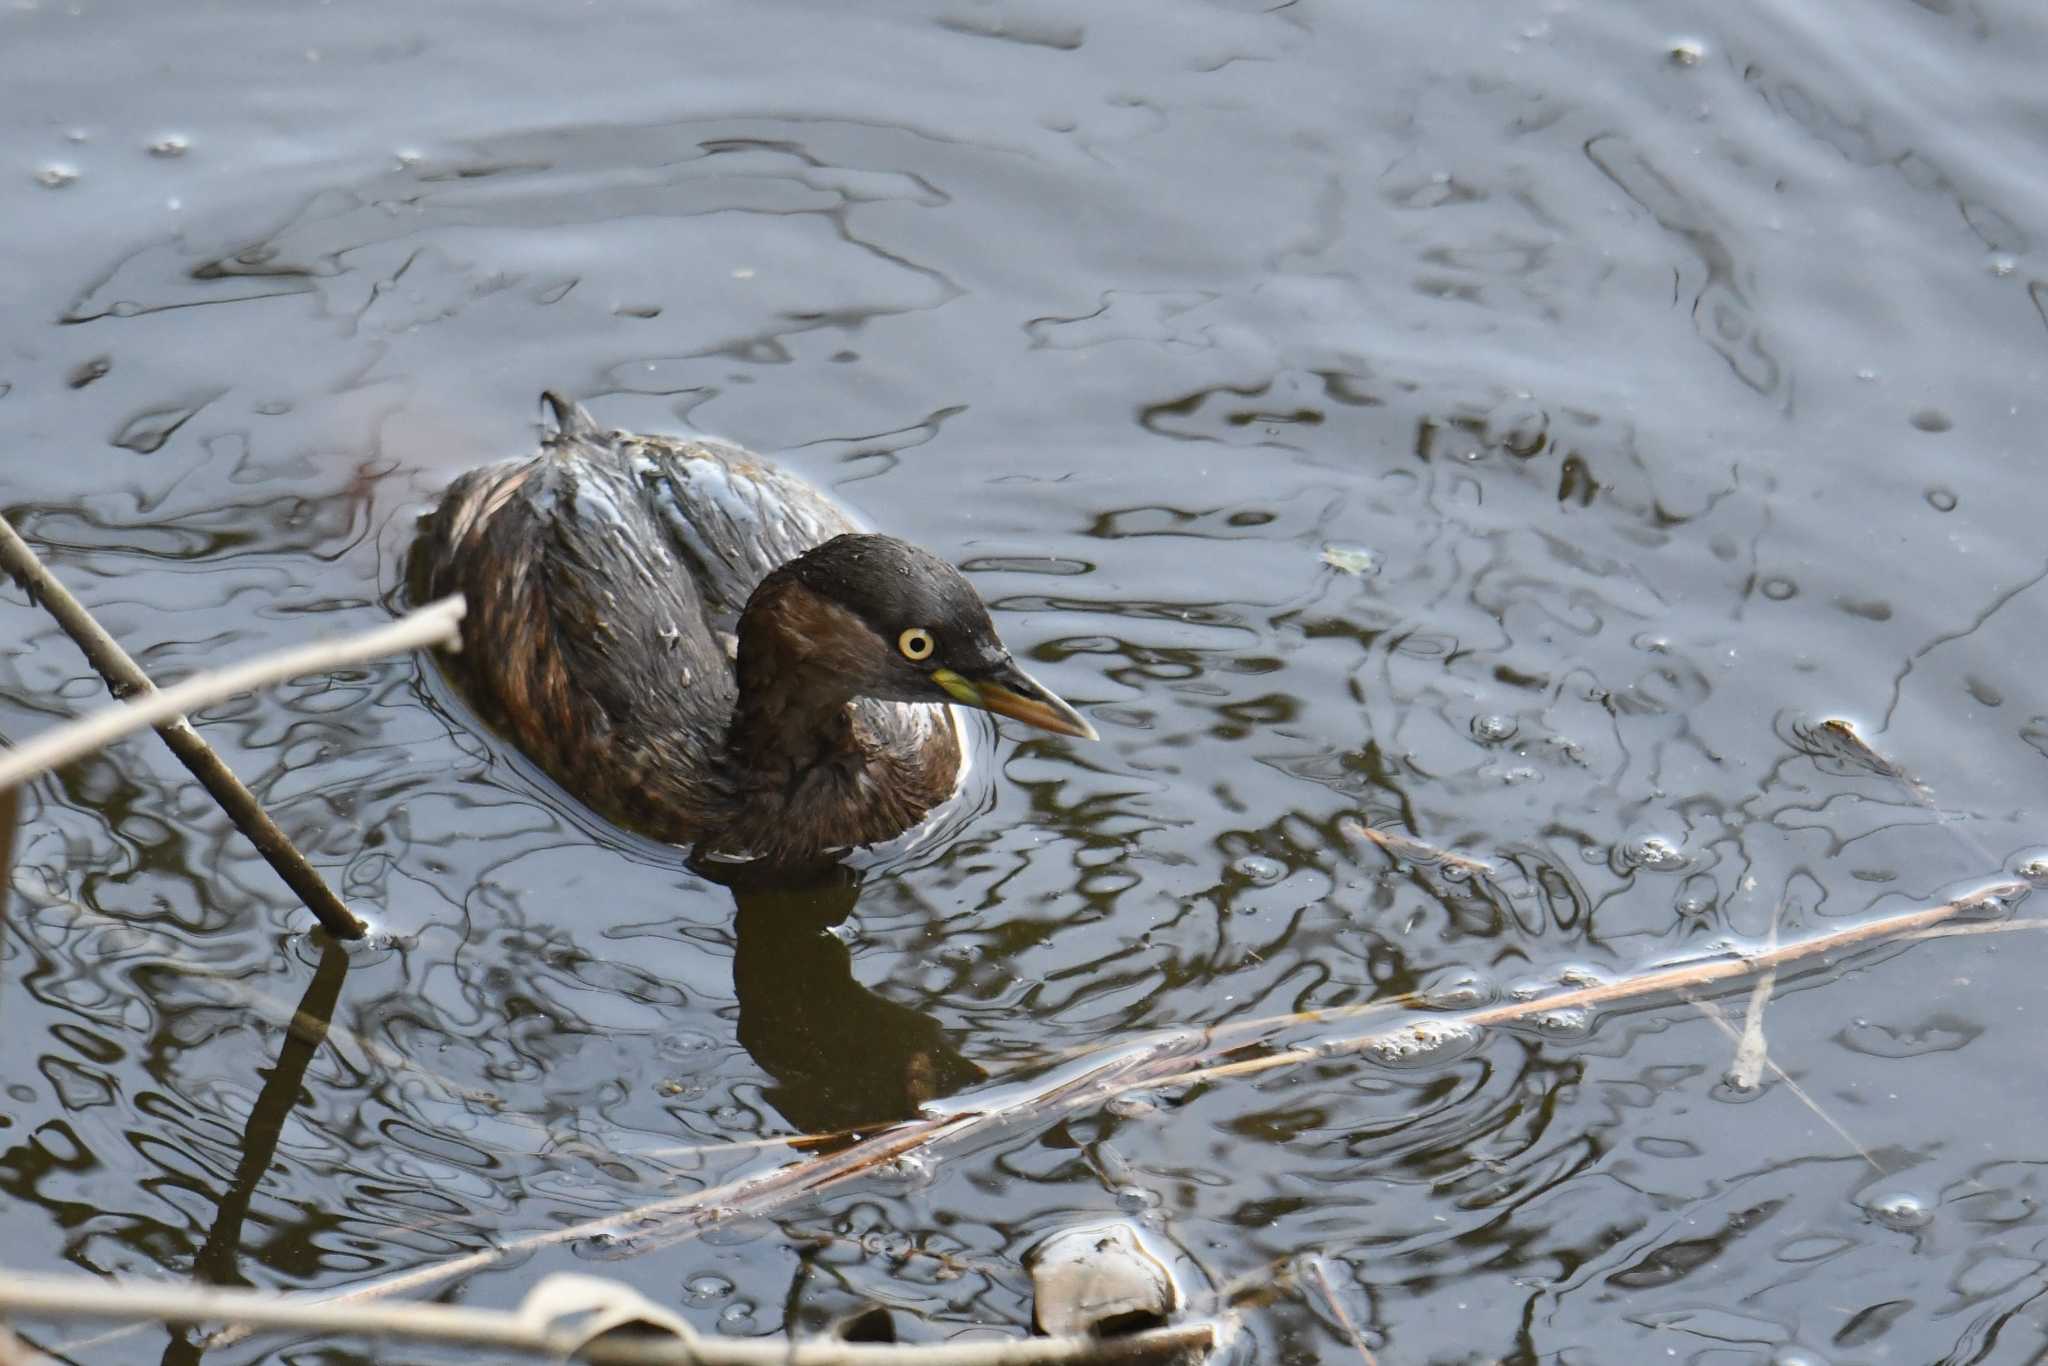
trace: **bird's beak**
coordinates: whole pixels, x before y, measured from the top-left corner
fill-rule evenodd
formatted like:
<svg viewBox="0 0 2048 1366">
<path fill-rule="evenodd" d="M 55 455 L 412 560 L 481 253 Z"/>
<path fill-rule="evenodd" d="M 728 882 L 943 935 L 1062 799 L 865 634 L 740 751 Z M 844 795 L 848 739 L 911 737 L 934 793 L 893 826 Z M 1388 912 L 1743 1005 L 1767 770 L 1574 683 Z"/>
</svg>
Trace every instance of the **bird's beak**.
<svg viewBox="0 0 2048 1366">
<path fill-rule="evenodd" d="M 1018 667 L 1012 660 L 1005 660 L 1001 665 L 970 678 L 945 667 L 932 672 L 932 680 L 956 702 L 1010 718 L 1050 732 L 1091 740 L 1099 738 L 1093 727 L 1077 711 Z"/>
</svg>

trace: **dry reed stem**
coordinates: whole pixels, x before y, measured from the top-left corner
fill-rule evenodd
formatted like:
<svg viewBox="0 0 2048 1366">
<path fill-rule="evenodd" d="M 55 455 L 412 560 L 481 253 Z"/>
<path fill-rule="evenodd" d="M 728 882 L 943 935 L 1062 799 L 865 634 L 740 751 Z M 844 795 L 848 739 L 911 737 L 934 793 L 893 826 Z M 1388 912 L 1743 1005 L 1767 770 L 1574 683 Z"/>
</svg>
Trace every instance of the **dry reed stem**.
<svg viewBox="0 0 2048 1366">
<path fill-rule="evenodd" d="M 1481 1029 L 1549 1012 L 1597 1006 L 1632 998 L 1698 988 L 1876 940 L 1910 935 L 1992 899 L 2016 895 L 2027 889 L 2024 883 L 2007 881 L 1990 884 L 1951 902 L 1874 921 L 1752 955 L 1707 960 L 1609 982 L 1462 1013 L 1430 1017 L 1430 1023 L 1448 1029 Z M 1169 1078 L 1142 1084 L 1175 1085 L 1253 1074 L 1381 1045 L 1400 1046 L 1414 1042 L 1414 1024 L 1392 1030 L 1296 1048 L 1250 1060 L 1197 1069 Z"/>
<path fill-rule="evenodd" d="M 1493 877 L 1498 870 L 1491 863 L 1443 849 L 1402 833 L 1376 828 L 1359 819 L 1347 817 L 1340 821 L 1340 829 L 1361 836 L 1396 858 L 1426 865 L 1439 864 L 1460 869 L 1482 877 Z"/>
<path fill-rule="evenodd" d="M 1767 1045 L 1763 1031 L 1763 1014 L 1776 982 L 1776 969 L 1767 969 L 1759 977 L 1751 993 L 1745 1014 L 1744 1026 L 1737 1038 L 1729 1075 L 1731 1083 L 1743 1090 L 1754 1090 L 1760 1083 L 1763 1069 L 1768 1059 Z M 1775 948 L 1784 907 L 1782 901 L 1775 904 L 1766 940 L 1766 949 Z"/>
<path fill-rule="evenodd" d="M 1937 805 L 1932 790 L 1898 764 L 1876 750 L 1856 729 L 1852 722 L 1839 718 L 1826 718 L 1819 724 L 1821 728 L 1841 743 L 1872 771 L 1894 782 L 1919 806 L 1935 818 L 1937 824 L 1948 830 L 1967 853 L 1988 865 L 1999 862 L 1973 832 L 1951 820 Z"/>
<path fill-rule="evenodd" d="M 1382 1046 L 1406 1051 L 1422 1039 L 1520 1021 L 1546 1012 L 1591 1007 L 1695 989 L 1879 941 L 1910 936 L 1993 899 L 2018 895 L 2026 884 L 2000 880 L 1947 903 L 1882 918 L 1758 953 L 1692 962 L 1610 982 L 1459 1013 L 1432 1014 L 1389 1029 L 1221 1064 L 1182 1066 L 1191 1056 L 1182 1034 L 1104 1046 L 1078 1064 L 1071 1063 L 1033 1085 L 1001 1083 L 995 1103 L 907 1121 L 842 1150 L 717 1187 L 661 1200 L 618 1214 L 532 1235 L 317 1299 L 358 1303 L 438 1283 L 540 1247 L 603 1234 L 625 1234 L 637 1251 L 664 1247 L 734 1218 L 762 1217 L 797 1199 L 900 1159 L 918 1159 L 951 1140 L 985 1130 L 1018 1114 L 1048 1119 L 1138 1088 L 1185 1086 L 1336 1058 Z M 1220 1051 L 1205 1041 L 1191 1057 L 1215 1057 Z"/>
<path fill-rule="evenodd" d="M 147 689 L 112 707 L 57 727 L 0 754 L 0 787 L 8 787 L 97 751 L 127 734 L 175 720 L 198 708 L 298 677 L 457 640 L 466 605 L 459 594 L 438 601 L 387 624 L 357 634 L 276 651 L 236 665 L 202 672 L 169 687 Z"/>
<path fill-rule="evenodd" d="M 1846 1127 L 1841 1124 L 1774 1060 L 1765 1057 L 1761 1063 L 1779 1080 L 1818 1118 L 1830 1128 L 1877 1172 L 1884 1176 L 1891 1174 Z M 1739 1041 L 1743 1037 L 1728 1020 L 1716 1002 L 1695 998 L 1688 994 L 1686 998 L 1712 1023 L 1730 1039 Z M 1907 939 L 1917 939 L 1928 932 L 1901 937 Z"/>
<path fill-rule="evenodd" d="M 40 1318 L 98 1318 L 186 1325 L 230 1321 L 256 1328 L 385 1340 L 455 1344 L 622 1366 L 1062 1366 L 1091 1363 L 1167 1361 L 1215 1347 L 1230 1334 L 1228 1322 L 1197 1322 L 1114 1339 L 1078 1337 L 989 1340 L 916 1346 L 850 1344 L 827 1338 L 802 1341 L 690 1337 L 666 1339 L 604 1337 L 585 1343 L 583 1333 L 525 1314 L 431 1304 L 366 1305 L 319 1302 L 263 1291 L 185 1287 L 156 1282 L 10 1274 L 0 1275 L 0 1311 Z"/>
<path fill-rule="evenodd" d="M 179 709 L 151 719 L 163 741 L 328 932 L 338 939 L 361 939 L 368 927 L 345 905 L 257 799 L 191 725 Z M 135 661 L 54 576 L 4 518 L 0 516 L 0 564 L 79 646 L 117 699 L 146 702 L 158 689 Z M 27 763 L 19 749 L 8 757 L 0 788 L 10 788 L 43 768 L 65 761 L 63 749 L 30 747 Z M 95 741 L 94 747 L 134 727 L 123 726 Z M 181 710 L 201 703 L 191 694 L 179 698 Z M 462 607 L 452 609 L 458 620 Z"/>
</svg>

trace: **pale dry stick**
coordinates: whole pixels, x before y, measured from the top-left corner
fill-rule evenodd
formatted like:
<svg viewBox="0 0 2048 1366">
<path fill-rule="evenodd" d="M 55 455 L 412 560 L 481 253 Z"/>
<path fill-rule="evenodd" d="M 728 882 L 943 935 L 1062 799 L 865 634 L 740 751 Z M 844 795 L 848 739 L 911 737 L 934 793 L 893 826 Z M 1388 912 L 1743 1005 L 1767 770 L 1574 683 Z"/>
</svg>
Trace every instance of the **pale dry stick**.
<svg viewBox="0 0 2048 1366">
<path fill-rule="evenodd" d="M 2008 922 L 1994 922 L 1964 925 L 1942 926 L 1917 932 L 1901 938 L 1921 940 L 2016 932 L 2048 930 L 2048 920 L 2028 920 Z"/>
<path fill-rule="evenodd" d="M 1367 1366 L 1378 1366 L 1377 1359 L 1364 1340 L 1363 1335 L 1330 1281 L 1324 1259 L 1320 1256 L 1313 1256 L 1307 1259 L 1308 1274 L 1318 1285 L 1329 1304 L 1335 1317 Z"/>
<path fill-rule="evenodd" d="M 320 1298 L 324 1302 L 363 1302 L 437 1283 L 540 1247 L 630 1228 L 637 1246 L 650 1251 L 736 1217 L 762 1217 L 791 1201 L 896 1159 L 922 1157 L 939 1145 L 1022 1112 L 1048 1117 L 1142 1088 L 1189 1085 L 1313 1062 L 1383 1046 L 1409 1047 L 1420 1037 L 1483 1029 L 1550 1011 L 1600 1005 L 1668 992 L 1677 993 L 1884 939 L 1908 937 L 1995 898 L 2016 896 L 2026 884 L 2003 880 L 1943 904 L 1876 920 L 1757 954 L 1693 962 L 1620 980 L 1455 1014 L 1434 1015 L 1390 1029 L 1229 1063 L 1161 1071 L 1186 1059 L 1168 1039 L 1104 1046 L 1092 1065 L 1083 1060 L 1029 1090 L 1013 1082 L 1017 1095 L 981 1109 L 960 1108 L 899 1125 L 836 1153 L 799 1162 L 769 1173 L 519 1239 Z M 679 1216 L 696 1221 L 679 1233 L 646 1225 Z M 231 1330 L 208 1341 L 209 1348 L 235 1340 Z"/>
<path fill-rule="evenodd" d="M 1376 828 L 1359 819 L 1347 817 L 1340 821 L 1340 828 L 1363 837 L 1395 858 L 1426 865 L 1440 864 L 1483 877 L 1493 877 L 1498 871 L 1492 863 L 1443 849 L 1402 833 Z"/>
<path fill-rule="evenodd" d="M 181 714 L 174 712 L 151 720 L 163 740 L 328 932 L 339 939 L 361 939 L 368 928 L 350 911 L 245 786 Z M 157 692 L 153 683 L 128 654 L 50 572 L 4 517 L 0 517 L 0 564 L 79 646 L 117 698 L 128 700 Z M 9 787 L 38 770 L 31 768 L 0 780 L 0 787 Z"/>
<path fill-rule="evenodd" d="M 1999 861 L 1972 832 L 1954 822 L 1939 808 L 1930 789 L 1900 766 L 1877 751 L 1856 729 L 1852 722 L 1839 718 L 1826 718 L 1819 727 L 1840 742 L 1873 771 L 1899 785 L 1915 803 L 1935 818 L 1937 824 L 1948 830 L 1968 852 L 1988 865 Z"/>
<path fill-rule="evenodd" d="M 92 753 L 127 734 L 179 718 L 197 708 L 307 674 L 318 673 L 457 639 L 465 602 L 459 594 L 438 601 L 383 626 L 349 636 L 292 647 L 234 665 L 197 674 L 165 689 L 152 688 L 114 706 L 55 728 L 0 754 L 0 787 L 10 787 L 36 775 Z"/>
<path fill-rule="evenodd" d="M 1729 1074 L 1730 1082 L 1742 1090 L 1753 1090 L 1759 1085 L 1768 1054 L 1763 1029 L 1763 1014 L 1776 982 L 1776 969 L 1767 969 L 1759 977 L 1751 993 L 1745 1014 L 1744 1028 L 1738 1036 Z M 1776 947 L 1784 903 L 1780 902 L 1774 905 L 1765 945 L 1767 950 Z"/>
<path fill-rule="evenodd" d="M 1434 1017 L 1378 1033 L 1324 1041 L 1315 1046 L 1289 1049 L 1257 1058 L 1200 1068 L 1163 1078 L 1147 1078 L 1130 1086 L 1184 1085 L 1258 1073 L 1381 1046 L 1404 1047 L 1446 1032 L 1473 1031 L 1552 1011 L 1597 1006 L 1632 998 L 1701 987 L 1876 940 L 1906 937 L 1994 899 L 2016 896 L 2028 889 L 2025 883 L 2005 881 L 1989 884 L 1950 902 L 1885 918 L 1751 955 L 1705 960 L 1615 981 L 1467 1012 Z"/>
<path fill-rule="evenodd" d="M 0 1324 L 0 1366 L 58 1366 L 54 1359 L 39 1352 L 10 1331 L 4 1324 Z"/>
<path fill-rule="evenodd" d="M 0 1275 L 0 1311 L 40 1318 L 95 1318 L 191 1325 L 228 1320 L 256 1328 L 395 1341 L 430 1342 L 495 1349 L 616 1366 L 1062 1366 L 1092 1363 L 1168 1361 L 1186 1352 L 1211 1350 L 1229 1335 L 1228 1323 L 1203 1321 L 1109 1339 L 1083 1337 L 1010 1339 L 908 1346 L 844 1343 L 830 1338 L 799 1341 L 693 1337 L 662 1339 L 604 1337 L 585 1343 L 583 1334 L 513 1313 L 424 1303 L 371 1305 L 312 1302 L 264 1291 L 186 1287 L 156 1282 L 10 1274 Z"/>
<path fill-rule="evenodd" d="M 1811 1112 L 1831 1129 L 1880 1175 L 1890 1175 L 1889 1171 L 1843 1125 L 1838 1122 L 1794 1079 L 1774 1060 L 1765 1057 L 1761 1061 Z M 1729 1038 L 1739 1042 L 1743 1037 L 1728 1020 L 1717 1003 L 1683 993 L 1688 1001 Z M 1901 936 L 1902 939 L 1921 939 L 1932 932 L 1922 931 L 1912 935 Z"/>
<path fill-rule="evenodd" d="M 1085 1098 L 1102 1082 L 1141 1065 L 1161 1052 L 1155 1043 L 1112 1045 L 1097 1050 L 1100 1061 L 1058 1072 L 1033 1090 L 1018 1088 L 1017 1093 L 981 1108 L 934 1115 L 900 1124 L 842 1150 L 708 1188 L 657 1201 L 615 1214 L 537 1233 L 336 1292 L 320 1292 L 303 1298 L 310 1303 L 363 1303 L 438 1284 L 453 1277 L 496 1265 L 518 1255 L 549 1246 L 625 1231 L 635 1236 L 639 1251 L 667 1245 L 701 1229 L 736 1218 L 763 1215 L 797 1197 L 870 1170 L 952 1136 L 1021 1110 L 1036 1110 L 1078 1092 Z M 678 1235 L 668 1230 L 637 1232 L 654 1221 L 695 1216 L 698 1222 Z M 231 1325 L 202 1344 L 208 1350 L 232 1344 L 247 1335 L 244 1325 Z"/>
</svg>

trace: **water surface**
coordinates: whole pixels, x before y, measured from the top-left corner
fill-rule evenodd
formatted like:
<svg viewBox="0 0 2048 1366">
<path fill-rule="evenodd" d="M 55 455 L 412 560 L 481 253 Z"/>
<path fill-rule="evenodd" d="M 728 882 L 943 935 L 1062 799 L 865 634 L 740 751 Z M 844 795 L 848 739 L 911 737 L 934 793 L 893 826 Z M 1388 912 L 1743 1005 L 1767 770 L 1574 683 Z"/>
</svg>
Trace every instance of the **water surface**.
<svg viewBox="0 0 2048 1366">
<path fill-rule="evenodd" d="M 387 661 L 207 710 L 200 726 L 381 933 L 375 945 L 333 951 L 156 742 L 138 737 L 24 792 L 0 951 L 0 1217 L 9 1265 L 333 1291 L 777 1166 L 786 1149 L 734 1142 L 861 1125 L 1085 1045 L 1427 991 L 1449 1006 L 1926 905 L 2035 854 L 2048 743 L 2038 462 L 2048 364 L 2048 116 L 2038 96 L 2048 25 L 2021 3 L 1389 5 L 718 5 L 155 6 L 22 0 L 0 16 L 0 201 L 12 268 L 0 276 L 0 507 L 158 678 L 387 618 L 413 517 L 459 469 L 531 447 L 541 387 L 577 393 L 609 424 L 738 439 L 967 568 L 1020 658 L 1092 717 L 1103 743 L 1003 736 L 971 820 L 846 886 L 743 899 L 583 814 L 469 720 L 419 661 Z M 721 1334 L 809 1329 L 876 1299 L 918 1340 L 1029 1324 L 1025 1252 L 1052 1229 L 1124 1211 L 1251 1300 L 1246 1360 L 1355 1359 L 1330 1303 L 1285 1273 L 1315 1255 L 1382 1362 L 2026 1362 L 2045 1350 L 2035 936 L 2017 932 L 1915 942 L 1785 977 L 1765 1017 L 1775 1074 L 1739 1089 L 1722 1027 L 1686 1001 L 1496 1032 L 1446 1057 L 1333 1059 L 1032 1122 L 707 1237 L 645 1247 L 624 1231 L 545 1247 L 436 1290 L 503 1307 L 552 1270 L 611 1274 Z M 22 738 L 102 695 L 70 642 L 14 593 L 0 601 L 0 736 Z M 1493 864 L 1480 881 L 1388 855 L 1354 820 Z M 1815 726 L 1850 719 L 1919 789 L 1845 759 Z M 156 1329 L 76 1353 L 93 1363 L 191 1356 Z M 270 1337 L 209 1354 L 256 1362 L 303 1352 Z"/>
</svg>

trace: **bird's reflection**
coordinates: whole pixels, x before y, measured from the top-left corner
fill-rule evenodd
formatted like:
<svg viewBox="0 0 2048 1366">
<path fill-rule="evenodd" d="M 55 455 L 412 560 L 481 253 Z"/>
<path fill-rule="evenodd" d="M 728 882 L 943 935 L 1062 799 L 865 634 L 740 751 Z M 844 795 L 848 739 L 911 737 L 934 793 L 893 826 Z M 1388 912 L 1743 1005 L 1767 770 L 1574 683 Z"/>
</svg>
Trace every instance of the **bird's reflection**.
<svg viewBox="0 0 2048 1366">
<path fill-rule="evenodd" d="M 737 1037 L 759 1066 L 776 1080 L 765 1096 L 787 1121 L 808 1133 L 869 1127 L 914 1115 L 920 1105 L 982 1079 L 987 1073 L 959 1053 L 935 1019 L 875 994 L 854 980 L 849 948 L 832 930 L 847 919 L 856 903 L 862 878 L 857 870 L 836 865 L 814 868 L 798 879 L 784 870 L 773 879 L 730 869 L 713 874 L 733 892 L 737 907 L 734 976 L 739 1009 Z"/>
<path fill-rule="evenodd" d="M 222 1193 L 208 1237 L 192 1263 L 194 1279 L 206 1286 L 244 1286 L 250 1284 L 239 1268 L 244 1224 L 261 1180 L 271 1168 L 284 1126 L 300 1097 L 308 1067 L 325 1040 L 349 965 L 347 949 L 323 934 L 313 936 L 321 946 L 320 962 L 288 1028 L 277 1058 L 252 1108 L 244 1135 L 241 1158 L 228 1188 Z M 167 1366 L 198 1361 L 203 1350 L 187 1328 L 176 1329 L 163 1359 Z"/>
</svg>

